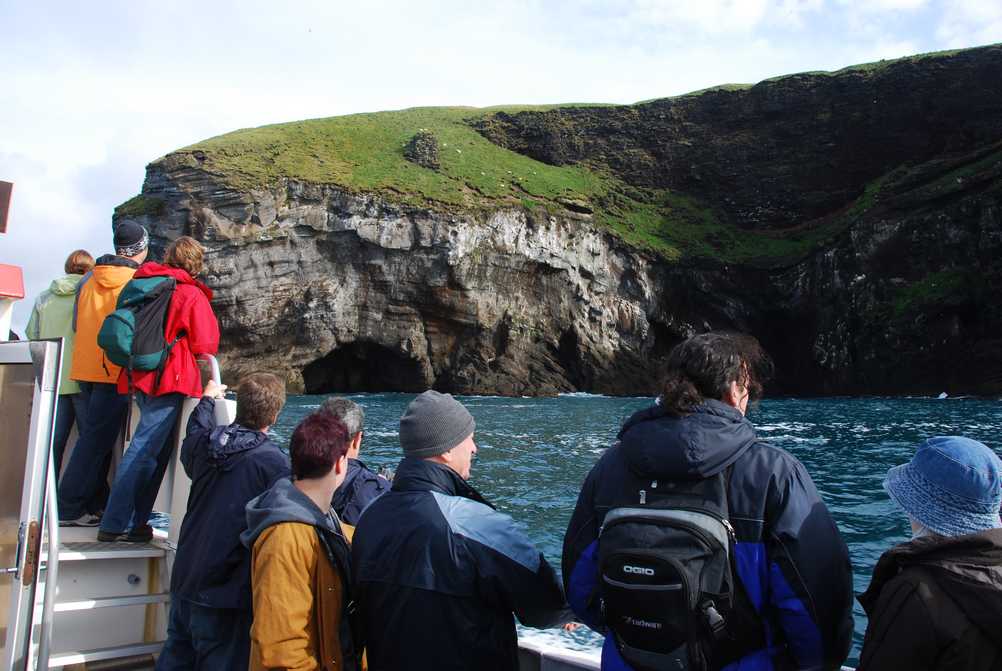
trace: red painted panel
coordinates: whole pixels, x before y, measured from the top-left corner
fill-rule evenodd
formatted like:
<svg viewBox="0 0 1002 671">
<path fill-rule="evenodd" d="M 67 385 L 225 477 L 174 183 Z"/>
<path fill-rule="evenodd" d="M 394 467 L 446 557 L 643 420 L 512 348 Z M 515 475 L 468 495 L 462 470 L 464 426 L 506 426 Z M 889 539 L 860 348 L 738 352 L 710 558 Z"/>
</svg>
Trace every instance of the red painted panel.
<svg viewBox="0 0 1002 671">
<path fill-rule="evenodd" d="M 23 299 L 25 294 L 22 270 L 20 267 L 6 264 L 0 264 L 0 298 L 8 298 Z"/>
</svg>

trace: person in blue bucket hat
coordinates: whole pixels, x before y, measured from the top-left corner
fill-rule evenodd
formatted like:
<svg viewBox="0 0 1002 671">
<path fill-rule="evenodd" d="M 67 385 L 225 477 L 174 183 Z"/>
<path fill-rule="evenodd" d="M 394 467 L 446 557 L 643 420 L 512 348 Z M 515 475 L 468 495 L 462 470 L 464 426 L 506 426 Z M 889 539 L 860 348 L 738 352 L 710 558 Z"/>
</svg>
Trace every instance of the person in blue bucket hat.
<svg viewBox="0 0 1002 671">
<path fill-rule="evenodd" d="M 905 511 L 911 523 L 912 539 L 885 552 L 877 562 L 869 588 L 858 598 L 869 618 L 860 660 L 860 670 L 894 669 L 929 670 L 935 669 L 1002 670 L 1002 489 L 1002 459 L 986 445 L 966 437 L 933 437 L 920 444 L 911 462 L 891 468 L 883 485 L 892 500 Z"/>
</svg>

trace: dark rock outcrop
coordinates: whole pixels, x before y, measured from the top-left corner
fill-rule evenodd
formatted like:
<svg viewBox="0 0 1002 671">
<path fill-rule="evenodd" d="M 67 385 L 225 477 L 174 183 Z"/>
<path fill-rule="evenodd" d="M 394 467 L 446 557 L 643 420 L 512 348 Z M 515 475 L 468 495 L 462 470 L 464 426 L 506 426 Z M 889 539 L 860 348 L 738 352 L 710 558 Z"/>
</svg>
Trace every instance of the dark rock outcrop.
<svg viewBox="0 0 1002 671">
<path fill-rule="evenodd" d="M 419 207 L 395 202 L 392 193 L 358 193 L 342 186 L 280 179 L 264 188 L 234 188 L 193 152 L 176 152 L 150 165 L 141 197 L 115 215 L 149 225 L 157 246 L 183 233 L 197 236 L 208 246 L 208 276 L 223 331 L 223 366 L 230 379 L 259 368 L 281 371 L 292 389 L 358 391 L 440 389 L 464 393 L 543 394 L 580 390 L 616 394 L 646 394 L 656 391 L 659 361 L 683 337 L 707 329 L 735 329 L 755 333 L 777 360 L 776 392 L 796 394 L 923 393 L 1002 393 L 1002 118 L 1002 46 L 841 71 L 779 78 L 742 89 L 723 89 L 624 107 L 559 108 L 552 111 L 480 114 L 470 122 L 495 144 L 552 164 L 578 164 L 617 175 L 625 184 L 690 194 L 709 204 L 727 224 L 780 236 L 807 236 L 834 223 L 836 234 L 819 239 L 809 253 L 777 262 L 739 265 L 695 254 L 673 261 L 631 247 L 591 221 L 596 205 L 570 194 L 555 200 L 556 209 L 505 204 L 494 208 Z"/>
<path fill-rule="evenodd" d="M 834 73 L 808 73 L 767 80 L 747 88 L 722 88 L 620 108 L 597 107 L 559 108 L 543 112 L 497 113 L 477 121 L 474 126 L 494 143 L 558 166 L 582 162 L 610 171 L 636 186 L 678 190 L 711 204 L 732 223 L 747 228 L 788 228 L 830 215 L 860 197 L 868 184 L 897 168 L 980 150 L 1002 139 L 1002 45 L 959 52 L 953 55 L 910 59 L 850 68 Z"/>
<path fill-rule="evenodd" d="M 422 129 L 417 132 L 409 141 L 404 150 L 404 156 L 412 162 L 423 167 L 434 170 L 438 170 L 440 166 L 439 157 L 439 144 L 437 139 L 433 133 Z"/>
</svg>

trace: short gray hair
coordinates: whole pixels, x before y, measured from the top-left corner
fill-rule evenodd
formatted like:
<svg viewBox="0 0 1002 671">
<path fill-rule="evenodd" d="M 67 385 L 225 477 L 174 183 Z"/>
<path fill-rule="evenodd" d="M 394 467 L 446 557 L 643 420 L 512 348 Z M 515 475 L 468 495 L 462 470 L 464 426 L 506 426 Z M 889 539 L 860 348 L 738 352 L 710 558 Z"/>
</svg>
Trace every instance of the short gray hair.
<svg viewBox="0 0 1002 671">
<path fill-rule="evenodd" d="M 360 405 L 344 397 L 329 397 L 322 403 L 321 410 L 329 413 L 344 423 L 351 437 L 362 431 L 364 422 L 364 410 Z"/>
</svg>

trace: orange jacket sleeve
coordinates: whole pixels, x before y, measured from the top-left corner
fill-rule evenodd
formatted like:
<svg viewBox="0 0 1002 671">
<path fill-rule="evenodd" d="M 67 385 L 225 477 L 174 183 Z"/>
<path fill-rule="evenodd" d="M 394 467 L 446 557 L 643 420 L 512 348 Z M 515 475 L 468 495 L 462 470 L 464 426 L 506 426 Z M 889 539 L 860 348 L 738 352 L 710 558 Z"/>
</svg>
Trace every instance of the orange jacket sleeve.
<svg viewBox="0 0 1002 671">
<path fill-rule="evenodd" d="M 316 553 L 298 531 L 299 524 L 284 523 L 270 527 L 261 534 L 254 545 L 252 566 L 253 622 L 251 629 L 252 652 L 251 668 L 278 669 L 293 671 L 312 671 L 318 668 L 317 661 L 308 648 L 310 620 L 313 608 L 313 574 L 316 569 Z"/>
</svg>

